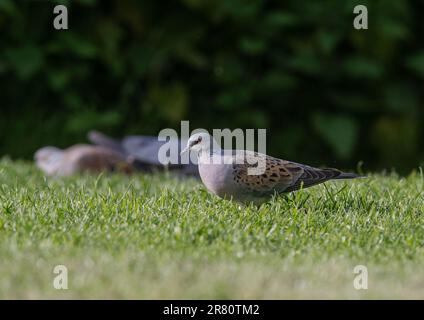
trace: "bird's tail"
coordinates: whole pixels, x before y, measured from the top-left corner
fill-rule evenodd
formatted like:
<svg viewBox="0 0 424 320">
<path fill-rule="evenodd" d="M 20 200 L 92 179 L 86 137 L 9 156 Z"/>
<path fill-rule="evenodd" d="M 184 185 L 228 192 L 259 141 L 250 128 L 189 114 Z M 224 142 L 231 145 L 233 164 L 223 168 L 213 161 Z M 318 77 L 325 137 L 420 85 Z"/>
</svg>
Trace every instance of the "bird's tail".
<svg viewBox="0 0 424 320">
<path fill-rule="evenodd" d="M 334 179 L 349 179 L 362 178 L 366 178 L 366 176 L 360 175 L 353 173 L 349 173 L 341 172 L 341 174 L 333 178 Z"/>
<path fill-rule="evenodd" d="M 119 140 L 116 140 L 98 131 L 92 130 L 87 135 L 88 140 L 92 143 L 106 148 L 111 149 L 117 152 L 124 154 L 126 153 Z"/>
</svg>

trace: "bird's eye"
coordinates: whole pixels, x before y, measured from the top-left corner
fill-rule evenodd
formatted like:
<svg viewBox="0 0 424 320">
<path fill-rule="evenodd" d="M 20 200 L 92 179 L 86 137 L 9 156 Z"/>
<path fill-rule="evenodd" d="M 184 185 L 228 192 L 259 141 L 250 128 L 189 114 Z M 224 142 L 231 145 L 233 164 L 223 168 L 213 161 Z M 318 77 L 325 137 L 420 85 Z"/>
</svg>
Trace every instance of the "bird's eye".
<svg viewBox="0 0 424 320">
<path fill-rule="evenodd" d="M 201 142 L 202 141 L 202 137 L 199 137 L 199 138 L 195 140 L 190 143 L 190 146 L 193 146 Z"/>
</svg>

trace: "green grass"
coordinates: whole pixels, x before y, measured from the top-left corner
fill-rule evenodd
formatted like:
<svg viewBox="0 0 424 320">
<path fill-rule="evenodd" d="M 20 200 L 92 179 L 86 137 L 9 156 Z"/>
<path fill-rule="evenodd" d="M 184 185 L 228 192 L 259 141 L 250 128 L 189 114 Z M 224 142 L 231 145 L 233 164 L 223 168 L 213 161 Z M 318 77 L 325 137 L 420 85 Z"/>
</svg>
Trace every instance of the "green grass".
<svg viewBox="0 0 424 320">
<path fill-rule="evenodd" d="M 0 161 L 0 298 L 235 298 L 353 298 L 424 298 L 424 178 L 420 171 L 402 179 L 396 175 L 377 175 L 354 181 L 329 183 L 272 200 L 259 208 L 251 207 L 240 208 L 236 203 L 220 200 L 207 192 L 197 180 L 179 180 L 167 174 L 124 176 L 117 175 L 81 176 L 62 179 L 47 179 L 31 165 L 21 162 L 13 163 L 5 159 Z M 68 290 L 53 289 L 53 267 L 59 263 L 68 267 Z M 368 290 L 354 290 L 353 285 L 353 267 L 360 264 L 368 267 Z"/>
</svg>

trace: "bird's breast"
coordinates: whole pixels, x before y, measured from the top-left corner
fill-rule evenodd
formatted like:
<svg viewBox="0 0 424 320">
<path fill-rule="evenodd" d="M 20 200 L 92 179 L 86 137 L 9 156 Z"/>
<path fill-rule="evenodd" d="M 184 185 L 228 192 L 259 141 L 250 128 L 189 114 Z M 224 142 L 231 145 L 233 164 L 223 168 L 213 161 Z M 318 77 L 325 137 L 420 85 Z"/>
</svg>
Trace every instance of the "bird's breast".
<svg viewBox="0 0 424 320">
<path fill-rule="evenodd" d="M 231 196 L 231 192 L 229 176 L 231 173 L 231 165 L 227 165 L 219 164 L 221 165 L 213 164 L 200 164 L 199 167 L 199 173 L 202 181 L 208 190 L 217 195 L 221 197 L 227 197 Z"/>
</svg>

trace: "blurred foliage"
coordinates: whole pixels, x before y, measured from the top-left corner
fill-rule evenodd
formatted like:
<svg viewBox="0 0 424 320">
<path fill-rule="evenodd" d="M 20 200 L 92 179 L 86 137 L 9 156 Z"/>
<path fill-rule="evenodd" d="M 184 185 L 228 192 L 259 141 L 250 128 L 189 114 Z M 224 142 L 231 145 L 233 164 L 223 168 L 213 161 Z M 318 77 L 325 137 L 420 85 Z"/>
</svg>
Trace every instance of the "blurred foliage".
<svg viewBox="0 0 424 320">
<path fill-rule="evenodd" d="M 278 1 L 250 0 L 108 1 L 93 0 L 31 1 L 0 0 L 0 154 L 9 154 L 15 157 L 31 157 L 34 150 L 45 144 L 63 146 L 85 140 L 86 131 L 96 128 L 114 136 L 126 134 L 157 134 L 164 126 L 179 129 L 180 120 L 191 120 L 191 128 L 268 128 L 268 153 L 317 165 L 353 167 L 362 159 L 367 169 L 396 168 L 405 172 L 423 163 L 424 151 L 422 139 L 424 128 L 423 100 L 424 54 L 422 13 L 424 6 L 420 1 L 354 0 Z M 53 27 L 53 8 L 58 3 L 67 5 L 69 12 L 69 30 L 56 31 Z M 366 4 L 369 11 L 369 29 L 360 31 L 353 29 L 353 7 L 358 4 Z"/>
</svg>

